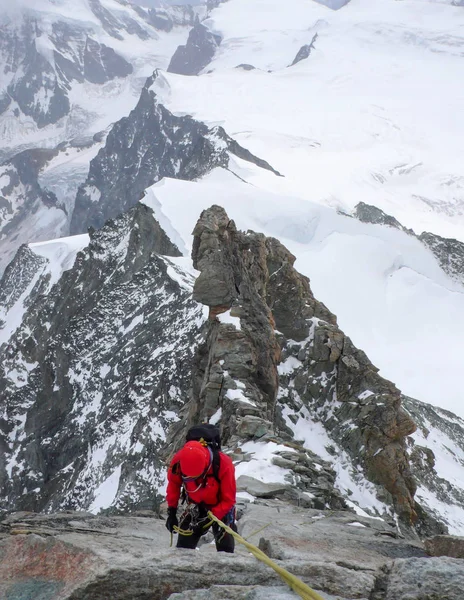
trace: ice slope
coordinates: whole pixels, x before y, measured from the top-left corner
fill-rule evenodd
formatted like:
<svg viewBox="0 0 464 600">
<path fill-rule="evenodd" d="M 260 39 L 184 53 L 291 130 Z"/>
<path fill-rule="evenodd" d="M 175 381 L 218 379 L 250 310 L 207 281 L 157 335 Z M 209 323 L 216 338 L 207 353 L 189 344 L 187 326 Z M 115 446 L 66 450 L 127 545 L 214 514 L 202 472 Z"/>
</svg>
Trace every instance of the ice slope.
<svg viewBox="0 0 464 600">
<path fill-rule="evenodd" d="M 254 185 L 349 211 L 361 200 L 378 206 L 418 232 L 429 230 L 444 236 L 464 240 L 464 179 L 461 160 L 464 125 L 462 70 L 464 51 L 464 12 L 460 6 L 417 0 L 353 0 L 336 12 L 311 0 L 290 0 L 284 3 L 273 0 L 230 0 L 213 11 L 205 24 L 224 38 L 215 58 L 200 77 L 188 78 L 167 73 L 170 90 L 164 90 L 164 102 L 177 114 L 190 114 L 209 123 L 224 125 L 231 135 L 256 154 L 269 162 L 286 177 L 276 182 L 253 177 Z M 317 32 L 315 48 L 308 59 L 288 69 L 302 45 L 310 43 Z M 240 64 L 254 65 L 255 71 L 236 67 Z"/>
<path fill-rule="evenodd" d="M 464 330 L 464 287 L 450 279 L 441 269 L 433 254 L 415 238 L 393 228 L 364 224 L 324 206 L 294 197 L 278 195 L 244 183 L 233 174 L 219 169 L 201 181 L 193 182 L 165 179 L 151 187 L 143 201 L 152 207 L 161 225 L 183 253 L 189 253 L 192 233 L 199 212 L 213 204 L 221 204 L 240 229 L 252 229 L 280 239 L 297 257 L 296 268 L 310 278 L 314 294 L 338 316 L 340 326 L 352 339 L 354 343 L 365 351 L 384 377 L 394 381 L 405 394 L 442 407 L 463 416 L 461 376 Z M 239 175 L 253 179 L 254 170 L 242 167 Z M 269 186 L 276 178 L 269 174 Z"/>
</svg>

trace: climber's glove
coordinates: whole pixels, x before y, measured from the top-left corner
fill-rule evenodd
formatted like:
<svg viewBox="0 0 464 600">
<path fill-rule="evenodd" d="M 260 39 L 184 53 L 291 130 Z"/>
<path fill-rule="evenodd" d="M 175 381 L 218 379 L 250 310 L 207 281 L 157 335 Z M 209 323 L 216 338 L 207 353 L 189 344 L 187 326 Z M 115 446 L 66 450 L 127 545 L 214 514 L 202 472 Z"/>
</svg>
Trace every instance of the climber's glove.
<svg viewBox="0 0 464 600">
<path fill-rule="evenodd" d="M 172 507 L 168 507 L 168 517 L 166 523 L 166 527 L 172 534 L 174 531 L 174 527 L 178 527 L 178 520 L 176 515 L 177 511 L 177 508 Z"/>
<path fill-rule="evenodd" d="M 206 533 L 211 525 L 212 523 L 211 518 L 207 516 L 203 518 L 202 518 L 195 522 L 192 526 L 192 530 L 194 535 L 200 536 Z"/>
</svg>

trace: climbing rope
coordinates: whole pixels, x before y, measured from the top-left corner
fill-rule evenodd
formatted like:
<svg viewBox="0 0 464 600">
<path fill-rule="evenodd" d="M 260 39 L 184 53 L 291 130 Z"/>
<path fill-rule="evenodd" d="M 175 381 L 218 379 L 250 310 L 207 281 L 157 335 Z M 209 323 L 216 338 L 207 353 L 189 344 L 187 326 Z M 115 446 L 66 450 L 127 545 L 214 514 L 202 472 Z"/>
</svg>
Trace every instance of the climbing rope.
<svg viewBox="0 0 464 600">
<path fill-rule="evenodd" d="M 234 537 L 236 541 L 244 546 L 259 560 L 273 569 L 287 584 L 294 591 L 304 600 L 324 600 L 323 598 L 298 578 L 272 561 L 267 555 L 258 548 L 246 540 L 217 518 L 210 512 L 208 512 L 208 516 L 228 533 Z"/>
</svg>

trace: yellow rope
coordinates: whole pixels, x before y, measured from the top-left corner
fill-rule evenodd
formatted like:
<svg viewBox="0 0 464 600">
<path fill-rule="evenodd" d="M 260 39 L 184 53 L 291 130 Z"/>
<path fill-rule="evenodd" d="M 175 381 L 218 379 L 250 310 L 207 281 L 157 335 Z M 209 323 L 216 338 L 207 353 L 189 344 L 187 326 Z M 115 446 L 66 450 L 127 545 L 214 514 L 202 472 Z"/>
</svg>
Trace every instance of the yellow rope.
<svg viewBox="0 0 464 600">
<path fill-rule="evenodd" d="M 272 524 L 273 523 L 269 523 L 261 527 L 260 528 L 249 535 L 248 536 L 247 540 L 261 532 Z"/>
<path fill-rule="evenodd" d="M 243 545 L 258 559 L 270 567 L 279 574 L 279 575 L 289 586 L 293 590 L 304 600 L 324 600 L 323 598 L 298 578 L 281 567 L 274 562 L 263 552 L 258 548 L 247 541 L 237 533 L 218 519 L 209 511 L 207 515 L 237 540 L 237 542 Z"/>
</svg>

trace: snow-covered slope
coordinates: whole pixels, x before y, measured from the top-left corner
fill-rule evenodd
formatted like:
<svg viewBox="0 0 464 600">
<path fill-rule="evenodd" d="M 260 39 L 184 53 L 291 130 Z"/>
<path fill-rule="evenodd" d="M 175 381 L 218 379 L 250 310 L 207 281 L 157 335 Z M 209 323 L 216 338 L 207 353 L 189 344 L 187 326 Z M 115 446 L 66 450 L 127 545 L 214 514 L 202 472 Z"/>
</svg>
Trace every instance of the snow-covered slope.
<svg viewBox="0 0 464 600">
<path fill-rule="evenodd" d="M 426 230 L 464 241 L 464 182 L 460 157 L 464 132 L 462 65 L 464 50 L 464 12 L 460 6 L 417 0 L 353 0 L 339 10 L 334 11 L 311 0 L 290 0 L 286 2 L 271 0 L 230 0 L 213 11 L 205 24 L 222 38 L 221 46 L 201 77 L 190 78 L 169 74 L 170 92 L 165 94 L 165 103 L 174 112 L 190 114 L 211 124 L 223 124 L 231 135 L 257 155 L 266 159 L 286 176 L 281 181 L 272 183 L 272 191 L 293 195 L 349 211 L 360 201 L 376 205 L 419 233 Z M 313 40 L 318 35 L 309 58 L 288 69 L 299 49 Z M 265 187 L 266 181 L 251 179 L 253 183 Z M 236 67 L 244 64 L 257 67 L 253 70 Z"/>
</svg>

